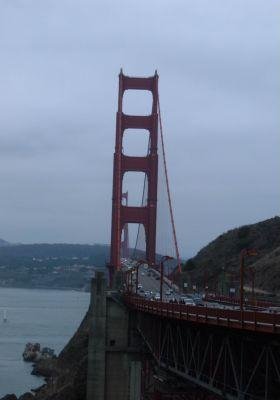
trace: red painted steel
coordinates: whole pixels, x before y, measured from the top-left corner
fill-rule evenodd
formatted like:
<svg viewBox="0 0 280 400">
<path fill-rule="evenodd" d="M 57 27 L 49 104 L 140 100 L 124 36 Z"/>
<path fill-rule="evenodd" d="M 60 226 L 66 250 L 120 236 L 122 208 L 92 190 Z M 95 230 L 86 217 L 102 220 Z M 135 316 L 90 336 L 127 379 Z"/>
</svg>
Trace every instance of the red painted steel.
<svg viewBox="0 0 280 400">
<path fill-rule="evenodd" d="M 145 400 L 221 400 L 221 397 L 211 394 L 203 392 L 201 389 L 196 388 L 196 389 L 189 390 L 185 393 L 181 392 L 167 393 L 156 392 L 152 393 L 148 393 L 142 398 Z"/>
<path fill-rule="evenodd" d="M 126 304 L 134 309 L 151 314 L 157 315 L 171 319 L 182 320 L 203 324 L 213 325 L 235 329 L 239 329 L 264 333 L 280 334 L 280 314 L 272 314 L 254 311 L 246 311 L 222 309 L 200 306 L 196 306 L 147 300 L 143 299 L 141 296 L 125 295 L 125 300 Z"/>
<path fill-rule="evenodd" d="M 239 306 L 240 302 L 240 299 L 236 297 L 232 297 L 223 295 L 212 294 L 210 293 L 205 295 L 205 301 L 207 301 L 212 302 L 210 301 L 217 302 L 226 304 L 230 304 Z M 280 307 L 279 303 L 268 302 L 270 301 L 251 300 L 245 299 L 245 305 L 248 306 L 261 308 L 276 307 Z"/>
<path fill-rule="evenodd" d="M 158 76 L 156 72 L 153 77 L 143 78 L 125 76 L 121 71 L 119 78 L 119 87 L 118 106 L 116 126 L 116 137 L 114 158 L 113 181 L 112 212 L 111 239 L 111 251 L 109 268 L 111 277 L 113 272 L 121 268 L 120 258 L 121 240 L 121 234 L 125 225 L 129 223 L 137 223 L 144 225 L 146 236 L 146 259 L 149 264 L 155 264 L 156 230 L 157 194 L 158 166 L 158 156 L 157 152 L 158 138 L 158 115 L 157 111 L 158 101 Z M 148 192 L 147 205 L 144 207 L 130 207 L 126 205 L 122 205 L 122 188 L 123 174 L 128 171 L 140 171 L 146 173 L 148 180 Z M 123 95 L 126 90 L 146 90 L 151 91 L 153 99 L 151 115 L 145 116 L 139 116 L 125 115 L 122 110 Z M 150 136 L 150 145 L 149 154 L 145 157 L 133 157 L 125 156 L 122 152 L 122 146 L 123 136 L 125 129 L 148 129 Z"/>
<path fill-rule="evenodd" d="M 129 235 L 128 224 L 125 224 L 123 230 L 124 234 L 122 244 L 121 242 L 122 252 L 122 256 L 125 258 L 129 258 Z M 125 201 L 125 204 L 127 207 L 128 203 L 128 192 L 126 192 L 122 194 L 122 199 L 126 200 Z"/>
</svg>

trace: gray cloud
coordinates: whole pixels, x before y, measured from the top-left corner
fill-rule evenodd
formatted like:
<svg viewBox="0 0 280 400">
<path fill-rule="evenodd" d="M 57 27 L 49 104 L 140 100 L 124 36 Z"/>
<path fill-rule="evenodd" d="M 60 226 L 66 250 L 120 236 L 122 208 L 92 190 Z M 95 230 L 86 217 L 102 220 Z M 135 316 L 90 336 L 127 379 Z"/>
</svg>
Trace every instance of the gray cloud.
<svg viewBox="0 0 280 400">
<path fill-rule="evenodd" d="M 180 247 L 183 254 L 191 254 L 218 234 L 237 225 L 253 222 L 279 213 L 279 85 L 279 3 L 262 0 L 208 1 L 204 0 L 139 2 L 121 1 L 61 1 L 8 0 L 0 2 L 0 49 L 1 53 L 0 76 L 0 166 L 1 198 L 0 202 L 1 236 L 7 240 L 28 242 L 41 241 L 108 242 L 110 237 L 112 167 L 117 99 L 117 76 L 121 65 L 128 75 L 151 75 L 157 67 L 160 75 L 160 91 L 166 146 Z M 131 107 L 138 106 L 136 97 Z"/>
</svg>

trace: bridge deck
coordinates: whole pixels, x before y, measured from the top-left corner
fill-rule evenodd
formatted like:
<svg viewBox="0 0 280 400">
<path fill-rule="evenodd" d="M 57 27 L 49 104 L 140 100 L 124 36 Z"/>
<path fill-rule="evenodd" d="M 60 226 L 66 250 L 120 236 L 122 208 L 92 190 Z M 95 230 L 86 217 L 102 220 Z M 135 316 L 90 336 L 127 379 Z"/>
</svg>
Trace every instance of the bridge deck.
<svg viewBox="0 0 280 400">
<path fill-rule="evenodd" d="M 280 334 L 280 315 L 278 314 L 253 311 L 228 310 L 212 308 L 205 306 L 196 306 L 148 300 L 136 295 L 124 295 L 125 303 L 130 307 L 142 312 L 152 314 L 171 319 L 188 321 L 201 324 L 213 325 L 235 329 L 239 329 L 251 331 L 276 334 Z"/>
</svg>

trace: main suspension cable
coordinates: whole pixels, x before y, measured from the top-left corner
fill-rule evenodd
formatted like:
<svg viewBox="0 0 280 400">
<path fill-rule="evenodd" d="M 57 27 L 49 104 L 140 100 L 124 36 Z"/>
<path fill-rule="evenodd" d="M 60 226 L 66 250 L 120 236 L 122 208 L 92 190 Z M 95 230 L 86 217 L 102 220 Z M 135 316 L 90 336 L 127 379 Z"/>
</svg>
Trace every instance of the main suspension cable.
<svg viewBox="0 0 280 400">
<path fill-rule="evenodd" d="M 175 225 L 173 211 L 171 197 L 169 183 L 167 167 L 165 152 L 164 142 L 163 135 L 163 131 L 161 115 L 159 96 L 159 92 L 158 95 L 158 114 L 159 116 L 160 134 L 162 148 L 163 160 L 165 177 L 167 190 L 169 208 L 171 220 L 173 235 L 175 247 L 177 261 L 178 263 L 178 270 L 181 274 L 181 264 L 179 252 L 177 239 Z"/>
</svg>

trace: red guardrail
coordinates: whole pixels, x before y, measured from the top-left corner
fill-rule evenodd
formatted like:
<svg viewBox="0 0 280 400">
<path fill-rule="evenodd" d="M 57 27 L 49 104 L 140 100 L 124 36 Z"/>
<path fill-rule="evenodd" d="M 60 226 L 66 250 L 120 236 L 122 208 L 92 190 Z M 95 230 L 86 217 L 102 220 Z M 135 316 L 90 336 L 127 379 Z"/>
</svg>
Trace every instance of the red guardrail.
<svg viewBox="0 0 280 400">
<path fill-rule="evenodd" d="M 149 393 L 145 393 L 145 399 L 150 400 L 189 400 L 202 399 L 206 399 L 205 394 L 206 393 L 198 388 L 195 389 L 189 389 L 187 393 L 178 392 L 172 393 L 173 392 L 163 393 L 157 392 Z M 216 395 L 212 394 L 207 394 L 207 400 L 217 400 L 218 398 Z"/>
<path fill-rule="evenodd" d="M 129 306 L 135 309 L 143 312 L 173 319 L 181 320 L 204 324 L 221 326 L 229 328 L 249 330 L 250 331 L 262 332 L 278 334 L 280 333 L 280 314 L 276 313 L 268 313 L 257 311 L 243 311 L 237 310 L 219 309 L 212 307 L 200 306 L 196 306 L 147 300 L 140 296 L 124 294 L 125 303 Z"/>
<path fill-rule="evenodd" d="M 239 305 L 240 301 L 240 299 L 236 297 L 224 296 L 225 295 L 207 294 L 205 296 L 205 301 L 213 301 L 228 304 L 232 304 Z M 272 302 L 266 301 L 253 300 L 245 299 L 244 301 L 245 305 L 256 307 L 264 308 L 278 306 L 280 305 Z"/>
</svg>

